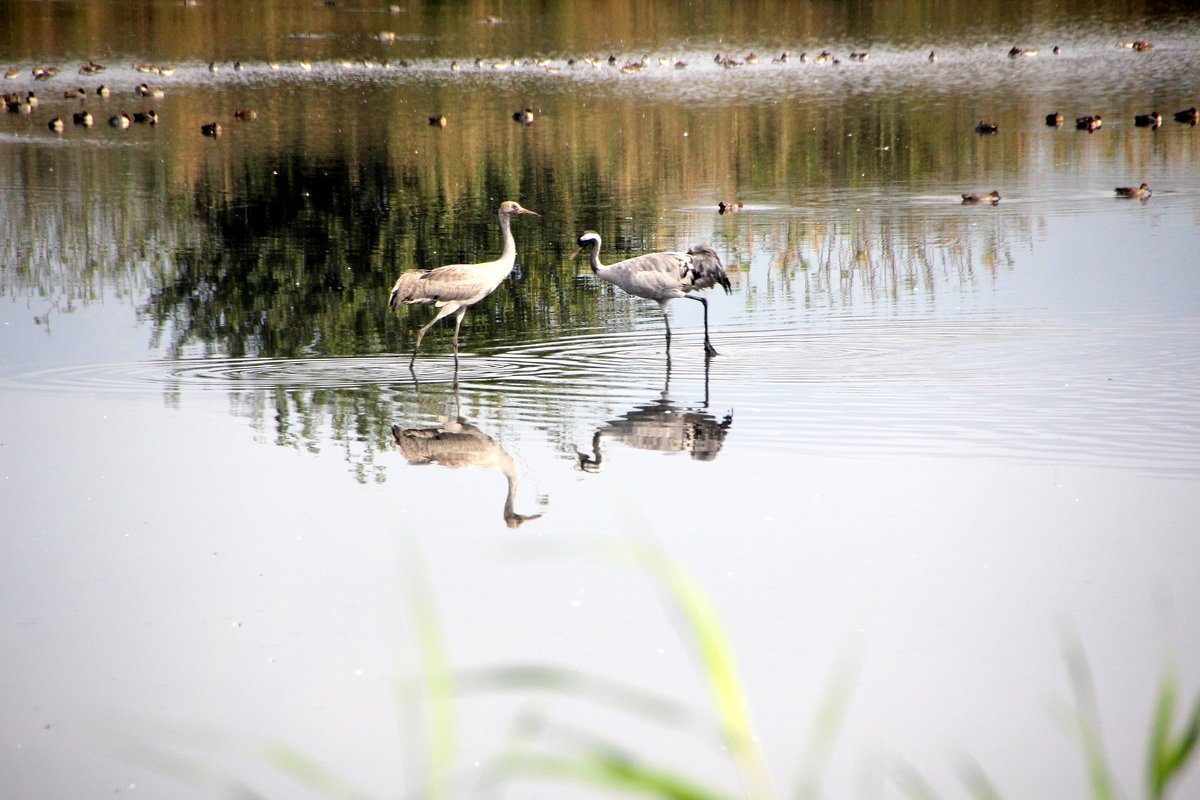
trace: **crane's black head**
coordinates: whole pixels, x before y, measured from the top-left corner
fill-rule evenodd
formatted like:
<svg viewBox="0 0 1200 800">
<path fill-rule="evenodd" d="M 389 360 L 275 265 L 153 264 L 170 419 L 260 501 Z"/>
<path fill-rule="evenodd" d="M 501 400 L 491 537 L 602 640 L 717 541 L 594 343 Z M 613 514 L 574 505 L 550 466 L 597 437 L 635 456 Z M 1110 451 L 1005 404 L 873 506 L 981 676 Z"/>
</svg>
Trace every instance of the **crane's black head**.
<svg viewBox="0 0 1200 800">
<path fill-rule="evenodd" d="M 601 242 L 601 238 L 600 234 L 594 231 L 588 230 L 579 236 L 577 242 L 577 246 L 581 249 L 594 243 L 597 247 Z"/>
</svg>

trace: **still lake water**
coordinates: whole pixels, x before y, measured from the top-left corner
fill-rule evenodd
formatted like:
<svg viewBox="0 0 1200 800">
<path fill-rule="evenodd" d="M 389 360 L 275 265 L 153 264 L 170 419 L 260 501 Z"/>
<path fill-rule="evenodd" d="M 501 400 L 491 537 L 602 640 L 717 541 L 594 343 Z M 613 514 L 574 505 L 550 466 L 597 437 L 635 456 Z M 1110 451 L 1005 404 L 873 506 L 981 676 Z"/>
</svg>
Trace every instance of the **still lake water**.
<svg viewBox="0 0 1200 800">
<path fill-rule="evenodd" d="M 735 795 L 736 772 L 715 738 L 622 709 L 614 680 L 708 718 L 715 713 L 689 634 L 649 575 L 609 551 L 649 542 L 698 581 L 721 620 L 779 796 L 817 783 L 829 797 L 922 796 L 914 771 L 944 796 L 962 796 L 964 764 L 976 763 L 1008 798 L 1087 796 L 1081 747 L 1063 716 L 1073 697 L 1063 647 L 1075 635 L 1090 663 L 1112 772 L 1128 796 L 1142 795 L 1144 749 L 1160 670 L 1174 663 L 1187 698 L 1200 689 L 1200 131 L 1170 118 L 1200 99 L 1200 17 L 1185 4 L 783 4 L 369 4 L 203 3 L 10 2 L 1 8 L 0 66 L 20 69 L 3 87 L 43 98 L 35 113 L 0 115 L 0 498 L 5 518 L 0 575 L 0 773 L 13 797 L 348 796 L 344 785 L 298 785 L 274 745 L 283 742 L 371 796 L 417 796 L 430 754 L 429 692 L 408 690 L 441 651 L 456 681 L 451 796 L 596 796 L 572 783 L 518 779 L 484 790 L 497 762 L 515 751 L 576 755 L 600 740 Z M 602 232 L 604 261 L 710 241 L 728 266 L 734 292 L 709 296 L 716 359 L 704 360 L 698 303 L 674 303 L 670 360 L 657 307 L 599 285 L 570 251 L 584 228 Z M 447 323 L 432 328 L 411 375 L 407 356 L 429 309 L 387 310 L 387 291 L 402 269 L 496 257 L 498 202 L 511 197 L 543 215 L 514 221 L 519 257 L 512 277 L 465 318 L 457 373 Z M 458 672 L 516 664 L 583 671 L 601 699 L 525 686 L 484 693 Z M 152 108 L 160 123 L 112 129 L 108 116 Z M 823 707 L 840 698 L 848 705 L 836 734 L 818 733 Z M 1112 189 L 1147 181 L 1155 194 L 1146 202 L 1116 199 Z M 960 192 L 1001 192 L 999 205 L 961 206 Z M 97 124 L 72 126 L 77 84 Z M 1073 130 L 1075 116 L 1101 113 L 1096 134 Z M 1156 131 L 1132 123 L 1154 109 L 1167 117 Z M 135 71 L 133 63 L 175 66 L 171 76 Z M 63 74 L 40 82 L 30 70 L 54 63 Z M 1154 41 L 1149 53 L 1117 46 L 1130 38 Z M 722 68 L 717 52 L 761 63 Z M 980 118 L 1000 125 L 994 137 L 972 132 Z M 745 202 L 738 214 L 717 214 L 719 200 Z M 1011 46 L 1040 48 L 1036 57 L 1007 58 Z M 1200 786 L 1193 768 L 1177 796 Z M 842 63 L 813 63 L 825 47 Z M 135 96 L 143 81 L 165 96 Z M 533 126 L 510 115 L 534 107 Z M 106 71 L 77 74 L 94 57 Z"/>
</svg>

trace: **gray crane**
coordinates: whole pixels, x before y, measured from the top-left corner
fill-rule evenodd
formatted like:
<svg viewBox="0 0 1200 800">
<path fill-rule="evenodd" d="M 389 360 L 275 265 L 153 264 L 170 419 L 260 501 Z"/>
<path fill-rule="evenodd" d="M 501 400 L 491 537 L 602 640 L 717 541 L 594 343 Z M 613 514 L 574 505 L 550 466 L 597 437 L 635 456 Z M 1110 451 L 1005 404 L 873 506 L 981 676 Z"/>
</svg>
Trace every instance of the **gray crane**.
<svg viewBox="0 0 1200 800">
<path fill-rule="evenodd" d="M 408 270 L 400 276 L 390 292 L 389 307 L 394 310 L 401 304 L 435 305 L 440 309 L 435 317 L 419 331 L 410 363 L 411 368 L 424 335 L 433 324 L 451 314 L 455 314 L 454 345 L 455 364 L 457 364 L 459 331 L 465 311 L 491 294 L 510 273 L 515 263 L 516 247 L 509 224 L 514 215 L 540 215 L 523 207 L 515 201 L 508 200 L 500 204 L 499 217 L 504 249 L 497 260 L 483 263 L 446 265 L 432 270 Z"/>
<path fill-rule="evenodd" d="M 707 245 L 695 245 L 686 252 L 657 252 L 631 258 L 606 266 L 600 262 L 599 253 L 601 245 L 600 233 L 588 230 L 578 237 L 576 255 L 587 247 L 591 248 L 590 265 L 596 276 L 621 288 L 629 294 L 656 301 L 663 313 L 668 353 L 672 336 L 666 307 L 672 299 L 685 298 L 699 301 L 704 306 L 704 340 L 706 356 L 718 355 L 709 338 L 706 299 L 695 292 L 720 284 L 730 294 L 731 288 L 727 274 L 715 250 Z"/>
</svg>

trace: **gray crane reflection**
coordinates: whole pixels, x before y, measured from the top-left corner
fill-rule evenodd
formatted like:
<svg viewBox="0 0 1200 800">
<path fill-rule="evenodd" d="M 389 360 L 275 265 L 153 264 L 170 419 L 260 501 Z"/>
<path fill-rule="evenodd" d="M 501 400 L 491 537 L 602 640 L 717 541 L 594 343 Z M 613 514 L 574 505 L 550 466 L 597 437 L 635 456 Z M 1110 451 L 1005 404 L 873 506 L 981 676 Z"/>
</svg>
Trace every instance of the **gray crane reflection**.
<svg viewBox="0 0 1200 800">
<path fill-rule="evenodd" d="M 437 464 L 455 469 L 474 467 L 497 470 L 503 474 L 508 484 L 503 509 L 503 517 L 507 527 L 515 529 L 527 522 L 539 518 L 541 514 L 524 515 L 516 513 L 514 508 L 519 482 L 519 474 L 515 460 L 499 443 L 461 416 L 457 372 L 452 387 L 454 416 L 441 416 L 442 422 L 437 427 L 406 428 L 393 424 L 391 430 L 395 447 L 402 453 L 411 466 Z M 417 395 L 420 404 L 420 386 L 418 382 Z"/>
<path fill-rule="evenodd" d="M 618 441 L 632 448 L 672 453 L 688 452 L 694 460 L 711 461 L 719 453 L 733 420 L 733 409 L 719 419 L 709 412 L 709 360 L 705 358 L 704 373 L 704 401 L 694 406 L 680 405 L 670 399 L 671 360 L 668 356 L 663 390 L 659 398 L 637 406 L 619 417 L 604 423 L 593 433 L 591 454 L 576 449 L 580 470 L 595 473 L 602 469 L 601 441 L 606 439 Z"/>
</svg>

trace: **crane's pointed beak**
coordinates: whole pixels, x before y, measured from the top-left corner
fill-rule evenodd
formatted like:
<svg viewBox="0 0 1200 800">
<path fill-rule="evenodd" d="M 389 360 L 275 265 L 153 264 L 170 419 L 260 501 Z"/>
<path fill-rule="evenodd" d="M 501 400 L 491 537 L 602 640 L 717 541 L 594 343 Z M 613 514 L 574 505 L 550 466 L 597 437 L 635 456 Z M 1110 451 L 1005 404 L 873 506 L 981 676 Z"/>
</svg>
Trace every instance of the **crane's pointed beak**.
<svg viewBox="0 0 1200 800">
<path fill-rule="evenodd" d="M 521 207 L 518 212 L 520 214 L 531 215 L 541 217 L 541 215 L 531 210 Z"/>
<path fill-rule="evenodd" d="M 570 259 L 573 260 L 583 251 L 583 247 L 577 246 L 571 254 Z"/>
</svg>

